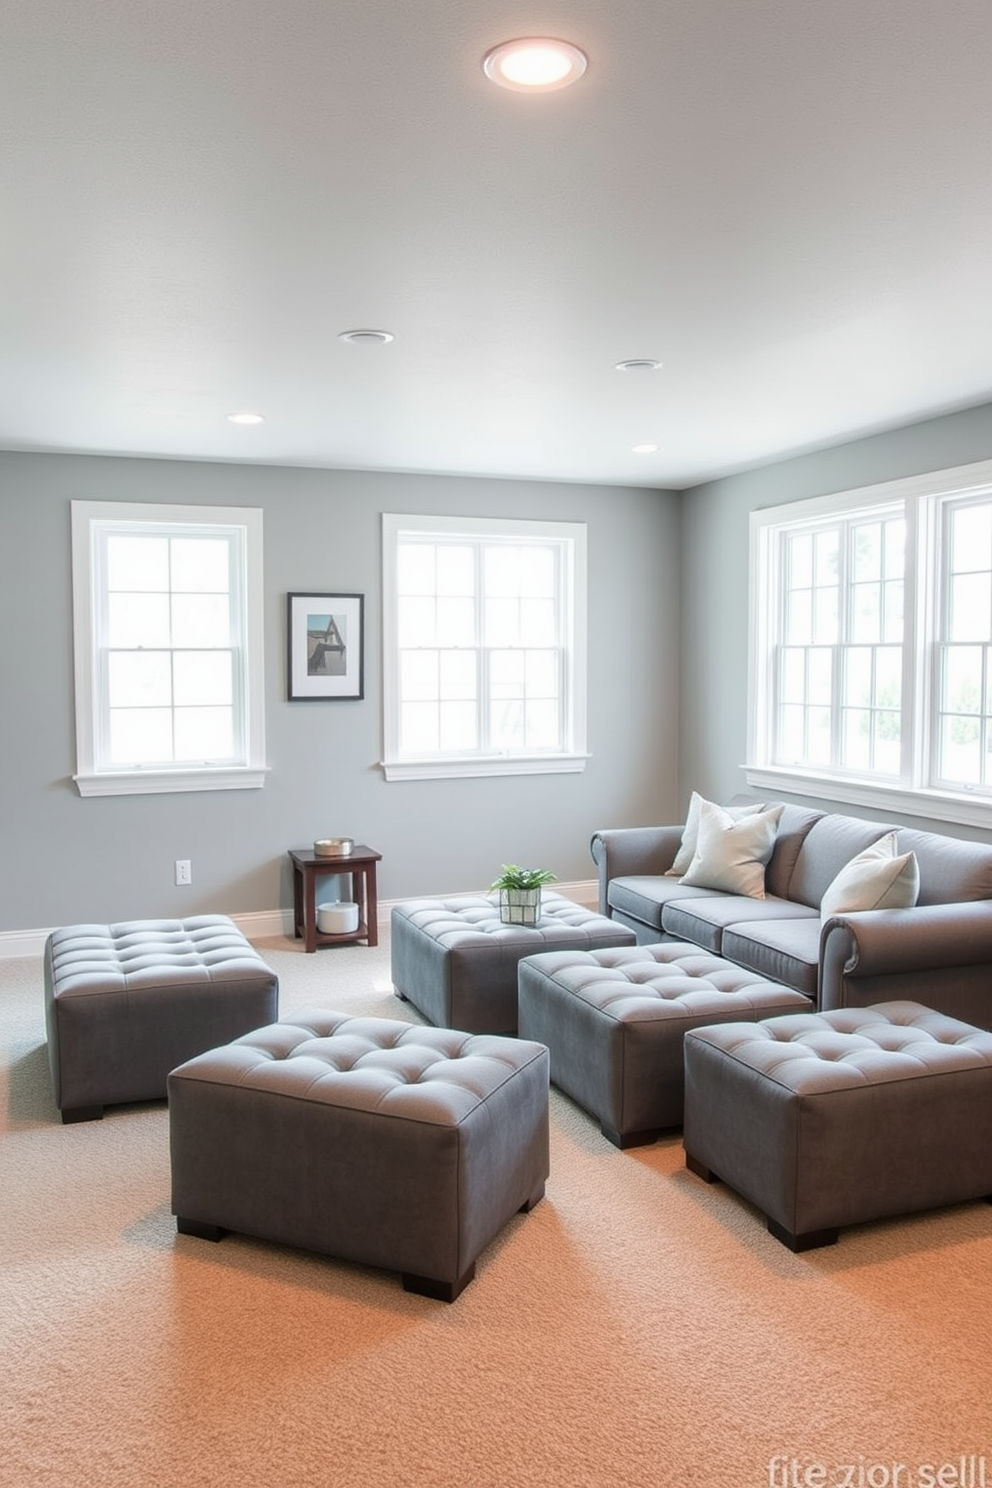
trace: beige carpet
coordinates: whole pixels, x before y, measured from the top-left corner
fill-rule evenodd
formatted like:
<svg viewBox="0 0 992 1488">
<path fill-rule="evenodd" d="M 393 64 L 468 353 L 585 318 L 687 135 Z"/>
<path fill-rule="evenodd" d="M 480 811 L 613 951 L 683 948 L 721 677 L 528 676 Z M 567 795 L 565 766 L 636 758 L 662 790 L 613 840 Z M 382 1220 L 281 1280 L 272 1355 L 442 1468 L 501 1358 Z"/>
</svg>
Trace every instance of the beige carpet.
<svg viewBox="0 0 992 1488">
<path fill-rule="evenodd" d="M 40 961 L 0 961 L 4 1097 L 0 1168 L 2 1231 L 0 1314 L 0 1485 L 4 1488 L 407 1488 L 500 1488 L 517 1485 L 563 1488 L 795 1488 L 802 1483 L 840 1488 L 973 1488 L 992 1487 L 992 1205 L 978 1203 L 844 1232 L 837 1247 L 794 1257 L 767 1235 L 760 1217 L 726 1189 L 706 1186 L 685 1171 L 677 1138 L 625 1154 L 611 1147 L 581 1110 L 552 1092 L 552 1173 L 545 1202 L 515 1219 L 481 1258 L 476 1280 L 452 1307 L 406 1294 L 395 1276 L 231 1236 L 217 1246 L 176 1235 L 171 1214 L 165 1104 L 116 1109 L 102 1122 L 63 1128 L 51 1100 L 45 1052 Z M 283 1011 L 312 1004 L 414 1019 L 390 994 L 388 948 L 342 947 L 307 956 L 288 940 L 261 943 L 280 977 Z"/>
</svg>

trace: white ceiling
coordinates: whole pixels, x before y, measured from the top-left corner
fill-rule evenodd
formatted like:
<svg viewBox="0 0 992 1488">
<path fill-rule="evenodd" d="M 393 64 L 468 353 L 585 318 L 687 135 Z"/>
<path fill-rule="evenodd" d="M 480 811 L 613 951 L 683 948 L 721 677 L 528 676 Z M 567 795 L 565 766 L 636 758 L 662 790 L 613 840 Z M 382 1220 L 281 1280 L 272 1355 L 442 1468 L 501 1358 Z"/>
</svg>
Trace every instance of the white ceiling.
<svg viewBox="0 0 992 1488">
<path fill-rule="evenodd" d="M 758 462 L 992 399 L 992 3 L 978 0 L 534 0 L 191 0 L 0 0 L 0 447 L 558 479 L 681 488 Z M 588 51 L 589 71 L 571 90 L 529 97 L 496 88 L 483 77 L 481 55 L 498 40 L 537 33 L 565 36 Z M 378 348 L 343 345 L 337 333 L 357 326 L 389 329 L 396 341 Z M 237 429 L 224 416 L 245 407 L 266 414 L 264 426 Z M 660 358 L 662 371 L 617 373 L 623 358 Z M 652 439 L 662 452 L 638 457 L 629 446 Z"/>
</svg>

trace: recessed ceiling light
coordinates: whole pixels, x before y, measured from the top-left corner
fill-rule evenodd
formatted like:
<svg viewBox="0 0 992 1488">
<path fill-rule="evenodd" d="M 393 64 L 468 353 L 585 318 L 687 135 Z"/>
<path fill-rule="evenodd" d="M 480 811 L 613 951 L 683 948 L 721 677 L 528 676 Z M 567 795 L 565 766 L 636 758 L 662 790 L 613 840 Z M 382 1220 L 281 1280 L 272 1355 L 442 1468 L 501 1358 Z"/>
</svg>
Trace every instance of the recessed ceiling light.
<svg viewBox="0 0 992 1488">
<path fill-rule="evenodd" d="M 528 92 L 551 91 L 563 88 L 578 80 L 586 70 L 589 60 L 579 48 L 568 42 L 551 38 L 529 37 L 505 42 L 491 49 L 483 59 L 483 70 L 489 79 L 506 89 Z"/>
<path fill-rule="evenodd" d="M 227 415 L 227 420 L 237 425 L 246 426 L 257 425 L 264 422 L 264 416 L 258 413 L 245 411 L 243 412 L 235 412 Z"/>
<path fill-rule="evenodd" d="M 660 361 L 647 358 L 633 358 L 618 362 L 615 366 L 615 370 L 622 372 L 642 372 L 660 370 L 664 364 Z"/>
<path fill-rule="evenodd" d="M 650 454 L 658 452 L 661 448 L 657 443 L 649 442 L 635 444 L 631 448 L 631 452 L 638 454 Z"/>
<path fill-rule="evenodd" d="M 362 328 L 350 330 L 340 333 L 338 339 L 349 344 L 366 345 L 386 344 L 391 342 L 395 339 L 393 334 L 383 330 Z"/>
</svg>

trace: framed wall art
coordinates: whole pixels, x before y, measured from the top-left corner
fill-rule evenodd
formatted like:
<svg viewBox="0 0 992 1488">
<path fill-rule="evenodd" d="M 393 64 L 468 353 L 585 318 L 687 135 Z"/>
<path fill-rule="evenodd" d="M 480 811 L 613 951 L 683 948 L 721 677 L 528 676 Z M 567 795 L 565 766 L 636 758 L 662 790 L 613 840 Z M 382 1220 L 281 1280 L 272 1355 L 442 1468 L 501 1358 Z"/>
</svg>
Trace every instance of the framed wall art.
<svg viewBox="0 0 992 1488">
<path fill-rule="evenodd" d="M 288 698 L 292 701 L 337 699 L 342 700 L 362 699 L 364 695 L 364 595 L 333 593 L 289 593 L 288 598 Z"/>
</svg>

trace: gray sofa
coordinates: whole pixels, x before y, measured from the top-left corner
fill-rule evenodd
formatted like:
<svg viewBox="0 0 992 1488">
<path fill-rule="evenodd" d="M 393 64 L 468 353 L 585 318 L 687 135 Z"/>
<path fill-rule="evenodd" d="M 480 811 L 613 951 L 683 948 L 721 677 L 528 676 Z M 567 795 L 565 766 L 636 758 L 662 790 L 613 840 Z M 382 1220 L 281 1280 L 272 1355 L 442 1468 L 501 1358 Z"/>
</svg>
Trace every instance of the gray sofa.
<svg viewBox="0 0 992 1488">
<path fill-rule="evenodd" d="M 677 825 L 600 830 L 592 836 L 591 852 L 598 869 L 600 911 L 632 929 L 642 944 L 672 939 L 688 942 L 806 994 L 817 1011 L 910 999 L 992 1031 L 992 846 L 786 804 L 779 819 L 774 848 L 766 869 L 764 900 L 687 886 L 667 874 L 679 848 L 684 827 Z M 921 884 L 916 907 L 843 913 L 821 921 L 819 906 L 824 892 L 851 858 L 892 830 L 898 831 L 898 851 L 916 853 Z"/>
</svg>

